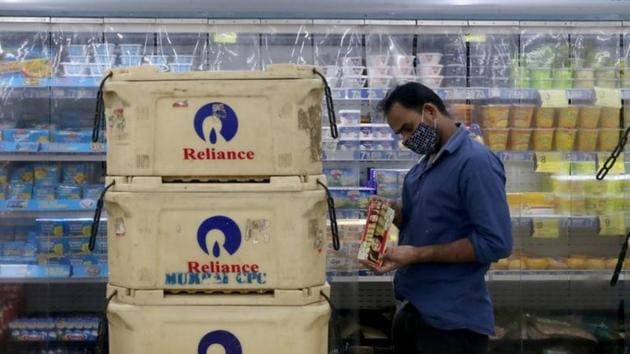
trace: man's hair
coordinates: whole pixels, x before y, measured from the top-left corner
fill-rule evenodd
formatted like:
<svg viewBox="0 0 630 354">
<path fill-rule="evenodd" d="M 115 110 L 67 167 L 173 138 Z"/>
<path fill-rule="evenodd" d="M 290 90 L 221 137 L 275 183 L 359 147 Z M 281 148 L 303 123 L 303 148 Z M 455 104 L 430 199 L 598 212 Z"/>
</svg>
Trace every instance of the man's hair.
<svg viewBox="0 0 630 354">
<path fill-rule="evenodd" d="M 398 103 L 406 108 L 415 110 L 419 112 L 426 103 L 431 103 L 436 106 L 440 113 L 447 116 L 449 115 L 445 105 L 441 98 L 431 89 L 419 83 L 414 82 L 410 82 L 397 86 L 389 91 L 386 96 L 378 105 L 378 109 L 384 113 L 387 114 L 395 103 Z"/>
</svg>

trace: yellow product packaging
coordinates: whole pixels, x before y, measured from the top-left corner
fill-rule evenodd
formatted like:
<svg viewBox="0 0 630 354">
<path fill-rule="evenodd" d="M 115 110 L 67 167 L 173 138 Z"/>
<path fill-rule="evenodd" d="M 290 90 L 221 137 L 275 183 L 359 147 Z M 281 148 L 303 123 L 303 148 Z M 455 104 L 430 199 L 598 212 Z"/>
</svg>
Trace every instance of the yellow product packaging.
<svg viewBox="0 0 630 354">
<path fill-rule="evenodd" d="M 394 210 L 385 203 L 376 199 L 372 199 L 368 206 L 366 222 L 357 259 L 361 261 L 368 261 L 380 265 L 380 260 L 386 251 L 389 229 L 392 225 L 395 214 Z"/>
</svg>

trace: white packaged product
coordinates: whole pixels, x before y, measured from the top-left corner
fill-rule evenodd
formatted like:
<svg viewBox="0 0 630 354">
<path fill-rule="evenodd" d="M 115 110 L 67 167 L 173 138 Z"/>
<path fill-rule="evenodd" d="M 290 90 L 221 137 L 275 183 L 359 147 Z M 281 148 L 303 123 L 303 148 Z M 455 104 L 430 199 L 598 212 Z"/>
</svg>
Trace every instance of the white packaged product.
<svg viewBox="0 0 630 354">
<path fill-rule="evenodd" d="M 106 194 L 105 201 L 108 217 L 108 234 L 109 280 L 112 285 L 135 289 L 205 290 L 220 291 L 239 290 L 300 289 L 325 283 L 326 204 L 325 193 L 318 181 L 325 183 L 325 176 L 273 177 L 266 183 L 163 183 L 160 177 L 123 177 L 109 178 L 107 184 L 115 179 L 115 185 Z"/>
<path fill-rule="evenodd" d="M 151 67 L 113 69 L 113 76 L 105 82 L 104 96 L 108 149 L 107 160 L 108 176 L 256 176 L 311 175 L 321 173 L 322 166 L 320 152 L 322 114 L 321 107 L 324 89 L 323 80 L 313 72 L 313 66 L 271 65 L 263 72 L 208 72 L 162 73 Z"/>
<path fill-rule="evenodd" d="M 109 322 L 110 352 L 118 354 L 173 354 L 190 353 L 263 354 L 274 353 L 327 354 L 328 324 L 330 316 L 330 307 L 320 294 L 329 292 L 327 285 L 302 291 L 287 291 L 261 295 L 225 295 L 221 296 L 177 295 L 172 296 L 143 291 L 132 292 L 126 289 L 109 287 L 110 294 L 116 293 L 108 307 L 107 314 Z"/>
</svg>

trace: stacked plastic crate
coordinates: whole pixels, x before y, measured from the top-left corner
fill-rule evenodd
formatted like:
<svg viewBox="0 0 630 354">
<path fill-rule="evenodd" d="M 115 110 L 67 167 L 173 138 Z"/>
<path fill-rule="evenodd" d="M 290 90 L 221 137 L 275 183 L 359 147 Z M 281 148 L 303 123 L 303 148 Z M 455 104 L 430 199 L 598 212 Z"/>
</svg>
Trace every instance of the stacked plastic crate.
<svg viewBox="0 0 630 354">
<path fill-rule="evenodd" d="M 320 155 L 323 83 L 312 67 L 287 65 L 269 66 L 265 72 L 226 72 L 160 73 L 150 68 L 117 69 L 105 82 L 103 89 L 108 145 L 105 205 L 108 217 L 109 266 L 108 307 L 110 352 L 118 354 L 165 353 L 326 353 L 330 307 L 325 300 L 330 291 L 325 278 L 327 196 Z"/>
</svg>

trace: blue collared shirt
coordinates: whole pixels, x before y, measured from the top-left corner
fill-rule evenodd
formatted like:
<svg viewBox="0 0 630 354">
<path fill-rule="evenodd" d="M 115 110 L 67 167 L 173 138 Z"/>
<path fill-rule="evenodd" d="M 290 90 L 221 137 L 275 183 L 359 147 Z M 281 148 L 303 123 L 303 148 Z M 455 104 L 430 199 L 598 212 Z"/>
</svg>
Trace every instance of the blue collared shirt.
<svg viewBox="0 0 630 354">
<path fill-rule="evenodd" d="M 491 263 L 509 255 L 512 247 L 511 223 L 505 190 L 505 177 L 503 165 L 499 158 L 485 146 L 473 140 L 465 128 L 460 127 L 442 148 L 432 165 L 425 158 L 412 168 L 405 178 L 403 189 L 403 220 L 399 241 L 400 245 L 423 246 L 445 244 L 465 238 L 471 240 L 477 261 L 469 263 L 428 263 L 416 264 L 397 270 L 394 282 L 397 297 L 408 301 L 417 308 L 425 320 L 434 327 L 447 330 L 468 329 L 478 333 L 490 335 L 494 334 L 494 313 L 484 277 Z"/>
</svg>

